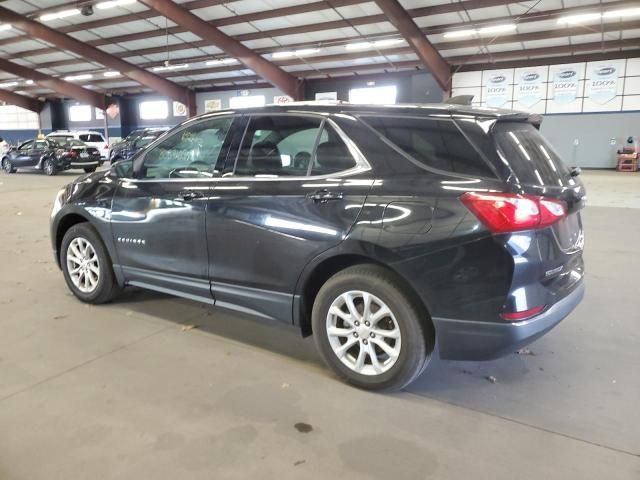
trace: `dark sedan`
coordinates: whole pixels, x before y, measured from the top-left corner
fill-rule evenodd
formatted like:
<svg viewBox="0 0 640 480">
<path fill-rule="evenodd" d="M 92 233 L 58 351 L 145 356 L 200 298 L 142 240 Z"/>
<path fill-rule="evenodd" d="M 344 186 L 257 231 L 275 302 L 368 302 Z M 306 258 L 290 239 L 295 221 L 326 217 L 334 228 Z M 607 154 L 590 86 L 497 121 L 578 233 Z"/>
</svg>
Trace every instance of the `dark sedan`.
<svg viewBox="0 0 640 480">
<path fill-rule="evenodd" d="M 126 160 L 130 158 L 139 151 L 144 148 L 157 138 L 168 130 L 168 128 L 154 128 L 152 129 L 146 129 L 136 130 L 127 136 L 122 142 L 112 145 L 110 153 L 110 162 L 115 163 L 122 160 Z"/>
<path fill-rule="evenodd" d="M 63 143 L 59 143 L 51 139 L 33 139 L 25 142 L 5 154 L 2 159 L 2 167 L 6 173 L 14 173 L 19 169 L 25 169 L 36 170 L 50 176 L 62 171 L 74 168 L 80 168 L 89 173 L 95 171 L 100 163 L 99 153 L 96 149 L 76 140 L 70 140 Z"/>
</svg>

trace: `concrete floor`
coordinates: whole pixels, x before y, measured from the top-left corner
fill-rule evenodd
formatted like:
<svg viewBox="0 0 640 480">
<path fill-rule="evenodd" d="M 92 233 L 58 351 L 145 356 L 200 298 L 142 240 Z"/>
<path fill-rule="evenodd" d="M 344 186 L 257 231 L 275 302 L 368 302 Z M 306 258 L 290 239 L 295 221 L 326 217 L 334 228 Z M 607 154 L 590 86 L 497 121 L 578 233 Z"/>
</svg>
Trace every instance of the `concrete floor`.
<svg viewBox="0 0 640 480">
<path fill-rule="evenodd" d="M 640 315 L 636 304 L 640 263 L 640 175 L 609 172 L 584 172 L 591 206 L 584 212 L 587 237 L 588 292 L 584 302 L 564 323 L 530 347 L 534 355 L 514 355 L 488 363 L 457 363 L 435 360 L 425 374 L 405 392 L 393 395 L 367 394 L 339 383 L 321 364 L 311 341 L 287 329 L 266 326 L 181 300 L 146 292 L 129 292 L 118 303 L 97 307 L 84 306 L 72 297 L 51 257 L 47 227 L 51 203 L 58 187 L 74 178 L 72 173 L 51 178 L 35 174 L 0 175 L 0 479 L 245 479 L 249 478 L 444 479 L 640 479 Z M 182 325 L 199 326 L 183 332 Z"/>
</svg>

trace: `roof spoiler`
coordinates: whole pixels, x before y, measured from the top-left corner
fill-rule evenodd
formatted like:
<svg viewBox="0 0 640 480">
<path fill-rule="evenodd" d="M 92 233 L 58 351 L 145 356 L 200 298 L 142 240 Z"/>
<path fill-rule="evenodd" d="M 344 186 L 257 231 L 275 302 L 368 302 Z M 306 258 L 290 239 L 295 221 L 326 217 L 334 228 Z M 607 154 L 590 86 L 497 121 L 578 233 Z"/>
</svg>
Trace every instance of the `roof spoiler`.
<svg viewBox="0 0 640 480">
<path fill-rule="evenodd" d="M 459 95 L 451 97 L 443 102 L 444 103 L 446 104 L 459 105 L 471 106 L 474 95 Z"/>
</svg>

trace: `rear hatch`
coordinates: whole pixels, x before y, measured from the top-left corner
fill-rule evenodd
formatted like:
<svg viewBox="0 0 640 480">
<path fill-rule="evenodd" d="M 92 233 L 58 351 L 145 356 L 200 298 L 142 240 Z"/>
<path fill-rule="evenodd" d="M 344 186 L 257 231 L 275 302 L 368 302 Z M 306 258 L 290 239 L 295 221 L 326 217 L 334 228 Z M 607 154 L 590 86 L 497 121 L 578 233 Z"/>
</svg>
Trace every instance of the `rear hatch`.
<svg viewBox="0 0 640 480">
<path fill-rule="evenodd" d="M 580 213 L 585 204 L 586 192 L 576 170 L 564 163 L 551 144 L 543 137 L 535 126 L 527 121 L 497 121 L 491 130 L 494 146 L 500 161 L 508 166 L 510 175 L 507 181 L 514 192 L 559 200 L 566 204 L 566 215 L 550 226 L 536 231 L 535 241 L 537 248 L 526 255 L 528 265 L 516 266 L 513 289 L 531 287 L 532 282 L 543 286 L 547 297 L 544 303 L 551 304 L 568 294 L 582 278 L 583 272 L 582 254 L 584 239 L 582 223 Z"/>
<path fill-rule="evenodd" d="M 566 251 L 582 250 L 582 228 L 579 211 L 584 207 L 586 195 L 585 187 L 577 175 L 572 174 L 572 169 L 564 163 L 551 144 L 543 137 L 535 126 L 527 122 L 512 122 L 507 121 L 496 123 L 491 132 L 494 140 L 495 146 L 501 161 L 507 163 L 512 174 L 508 180 L 510 184 L 517 185 L 523 193 L 559 199 L 566 203 L 568 215 L 552 227 L 561 248 Z"/>
<path fill-rule="evenodd" d="M 108 146 L 102 135 L 98 133 L 83 133 L 78 135 L 79 140 L 83 142 L 88 145 L 97 149 L 101 156 L 107 156 L 108 150 Z"/>
</svg>

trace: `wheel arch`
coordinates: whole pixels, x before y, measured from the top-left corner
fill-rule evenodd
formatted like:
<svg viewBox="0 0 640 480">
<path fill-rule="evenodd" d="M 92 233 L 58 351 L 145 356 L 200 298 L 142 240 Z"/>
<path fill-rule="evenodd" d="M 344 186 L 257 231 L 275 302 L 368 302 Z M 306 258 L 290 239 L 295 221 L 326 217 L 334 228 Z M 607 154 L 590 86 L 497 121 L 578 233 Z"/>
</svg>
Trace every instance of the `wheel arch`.
<svg viewBox="0 0 640 480">
<path fill-rule="evenodd" d="M 75 225 L 82 223 L 90 223 L 90 220 L 86 217 L 75 212 L 71 212 L 61 217 L 57 224 L 55 236 L 56 258 L 59 268 L 60 266 L 60 260 L 62 240 L 67 231 Z"/>
<path fill-rule="evenodd" d="M 311 322 L 311 313 L 315 299 L 320 289 L 329 278 L 340 271 L 352 266 L 362 264 L 370 264 L 377 265 L 391 272 L 402 286 L 404 291 L 410 296 L 423 311 L 426 326 L 436 331 L 432 321 L 429 307 L 423 296 L 419 294 L 407 279 L 399 272 L 388 264 L 363 253 L 341 253 L 327 255 L 307 266 L 300 278 L 294 299 L 293 323 L 300 327 L 302 333 L 305 337 L 313 334 Z"/>
</svg>

